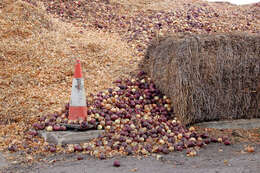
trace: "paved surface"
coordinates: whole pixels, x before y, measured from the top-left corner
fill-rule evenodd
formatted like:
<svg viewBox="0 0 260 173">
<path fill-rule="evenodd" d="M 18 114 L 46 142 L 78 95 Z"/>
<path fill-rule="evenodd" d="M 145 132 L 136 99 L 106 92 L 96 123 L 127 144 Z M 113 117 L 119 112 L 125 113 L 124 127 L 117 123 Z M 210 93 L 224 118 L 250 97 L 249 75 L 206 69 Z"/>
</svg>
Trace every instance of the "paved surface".
<svg viewBox="0 0 260 173">
<path fill-rule="evenodd" d="M 22 167 L 19 165 L 7 168 L 4 172 L 49 173 L 93 173 L 125 173 L 129 172 L 152 173 L 160 172 L 161 173 L 211 173 L 259 173 L 260 167 L 260 144 L 255 144 L 256 151 L 253 153 L 241 153 L 241 151 L 244 147 L 243 143 L 229 146 L 224 146 L 220 144 L 211 144 L 200 150 L 198 156 L 192 158 L 185 156 L 185 152 L 174 152 L 167 155 L 163 155 L 159 160 L 157 157 L 150 156 L 145 158 L 123 157 L 104 160 L 98 160 L 89 156 L 82 155 L 85 159 L 78 161 L 77 159 L 78 155 L 75 154 L 71 155 L 50 156 L 49 160 L 59 160 L 66 159 L 63 161 L 57 161 L 51 164 L 45 164 L 41 163 L 28 167 Z M 118 168 L 112 166 L 114 159 L 120 160 L 122 166 Z"/>
<path fill-rule="evenodd" d="M 247 129 L 260 128 L 260 119 L 241 119 L 239 120 L 221 121 L 217 121 L 205 122 L 196 124 L 196 126 L 199 126 L 204 128 L 208 128 L 225 129 Z"/>
<path fill-rule="evenodd" d="M 69 155 L 65 154 L 61 155 L 55 155 L 45 158 L 45 162 L 38 163 L 31 166 L 23 166 L 19 164 L 8 164 L 0 152 L 0 172 L 9 173 L 14 172 L 29 173 L 27 172 L 36 173 L 96 173 L 124 173 L 129 172 L 152 173 L 174 173 L 221 173 L 260 173 L 260 144 L 252 144 L 255 148 L 255 153 L 249 153 L 241 152 L 247 144 L 242 143 L 229 146 L 225 146 L 222 144 L 211 144 L 205 147 L 198 152 L 198 156 L 192 158 L 186 156 L 185 152 L 174 152 L 167 155 L 162 155 L 159 160 L 156 156 L 143 157 L 139 158 L 133 157 L 122 157 L 103 160 L 98 160 L 87 155 L 81 155 L 83 160 L 77 160 L 79 154 L 74 153 Z M 101 131 L 90 131 L 86 132 L 44 132 L 42 135 L 47 141 L 55 143 L 77 143 L 82 139 L 86 141 L 98 135 Z M 248 129 L 253 128 L 260 127 L 260 119 L 253 119 L 251 120 L 238 120 L 232 121 L 211 122 L 201 123 L 200 126 L 207 127 L 222 128 L 220 129 L 231 128 L 235 129 L 240 128 Z M 112 166 L 113 162 L 116 159 L 120 160 L 122 167 L 116 168 Z"/>
<path fill-rule="evenodd" d="M 0 170 L 3 168 L 8 166 L 8 163 L 3 155 L 0 153 Z"/>
</svg>

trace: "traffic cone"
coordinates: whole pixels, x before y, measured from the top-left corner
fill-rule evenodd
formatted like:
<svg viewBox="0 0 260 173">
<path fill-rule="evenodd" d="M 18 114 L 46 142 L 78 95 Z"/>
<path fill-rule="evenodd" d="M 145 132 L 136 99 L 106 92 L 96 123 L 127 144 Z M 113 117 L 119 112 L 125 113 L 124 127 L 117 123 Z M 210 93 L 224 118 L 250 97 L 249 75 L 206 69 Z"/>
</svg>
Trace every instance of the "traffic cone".
<svg viewBox="0 0 260 173">
<path fill-rule="evenodd" d="M 86 120 L 87 115 L 86 98 L 85 94 L 84 83 L 81 67 L 80 61 L 78 59 L 76 62 L 75 69 L 74 78 L 73 78 L 71 94 L 69 110 L 69 115 L 68 119 L 71 120 Z"/>
</svg>

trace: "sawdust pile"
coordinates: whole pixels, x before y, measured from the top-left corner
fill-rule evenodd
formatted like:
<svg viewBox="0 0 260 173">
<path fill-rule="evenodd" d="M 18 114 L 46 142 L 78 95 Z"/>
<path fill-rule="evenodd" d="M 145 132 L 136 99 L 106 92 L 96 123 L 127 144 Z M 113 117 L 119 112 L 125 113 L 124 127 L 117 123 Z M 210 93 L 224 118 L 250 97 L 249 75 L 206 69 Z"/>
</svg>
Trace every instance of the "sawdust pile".
<svg viewBox="0 0 260 173">
<path fill-rule="evenodd" d="M 26 121 L 33 117 L 60 109 L 69 99 L 75 58 L 80 58 L 84 70 L 85 80 L 85 85 L 87 88 L 87 93 L 98 91 L 112 86 L 112 81 L 121 77 L 129 75 L 131 71 L 135 69 L 136 65 L 132 56 L 133 52 L 125 43 L 121 41 L 119 35 L 115 34 L 87 30 L 64 23 L 47 15 L 42 4 L 38 2 L 36 7 L 22 1 L 8 0 L 4 0 L 0 5 L 0 89 L 0 123 L 4 124 L 8 121 L 13 122 L 17 122 L 20 120 Z"/>
</svg>

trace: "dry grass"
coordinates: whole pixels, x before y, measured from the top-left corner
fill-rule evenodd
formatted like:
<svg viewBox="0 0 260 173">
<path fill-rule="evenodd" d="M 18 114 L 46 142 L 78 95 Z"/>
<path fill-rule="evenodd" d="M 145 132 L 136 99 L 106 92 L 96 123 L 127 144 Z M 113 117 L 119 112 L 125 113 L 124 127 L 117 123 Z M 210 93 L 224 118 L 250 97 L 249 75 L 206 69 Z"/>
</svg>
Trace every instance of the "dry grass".
<svg viewBox="0 0 260 173">
<path fill-rule="evenodd" d="M 132 51 L 125 42 L 121 41 L 119 35 L 115 34 L 92 31 L 87 31 L 62 22 L 47 15 L 39 2 L 37 8 L 19 0 L 5 0 L 1 3 L 0 24 L 0 98 L 0 121 L 19 120 L 24 120 L 60 109 L 63 104 L 69 100 L 73 70 L 73 63 L 75 58 L 81 59 L 85 76 L 85 85 L 88 93 L 98 91 L 112 86 L 112 81 L 120 77 L 129 75 L 131 71 L 136 68 L 136 64 Z"/>
<path fill-rule="evenodd" d="M 152 77 L 158 87 L 172 99 L 176 115 L 186 124 L 191 123 L 215 120 L 246 118 L 250 118 L 259 117 L 260 113 L 260 37 L 256 34 L 237 33 L 235 34 L 196 35 L 182 35 L 160 38 L 148 49 L 146 62 L 144 64 L 146 70 Z"/>
</svg>

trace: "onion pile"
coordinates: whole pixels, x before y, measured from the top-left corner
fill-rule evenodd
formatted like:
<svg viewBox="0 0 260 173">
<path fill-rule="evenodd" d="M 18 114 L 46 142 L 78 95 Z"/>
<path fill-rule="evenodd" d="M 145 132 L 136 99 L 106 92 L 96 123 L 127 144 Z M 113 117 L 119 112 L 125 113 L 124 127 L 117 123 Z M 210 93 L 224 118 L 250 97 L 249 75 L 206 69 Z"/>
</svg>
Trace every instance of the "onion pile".
<svg viewBox="0 0 260 173">
<path fill-rule="evenodd" d="M 95 95 L 92 95 L 87 98 L 88 112 L 88 116 L 86 121 L 80 120 L 72 121 L 68 119 L 69 103 L 61 112 L 39 118 L 39 121 L 32 126 L 37 130 L 58 131 L 67 130 L 63 123 L 72 124 L 77 124 L 83 127 L 91 126 L 99 130 L 103 129 L 106 131 L 97 138 L 88 143 L 65 146 L 68 152 L 85 152 L 102 159 L 116 155 L 125 155 L 138 154 L 147 155 L 153 153 L 162 153 L 167 154 L 173 151 L 181 151 L 185 149 L 189 149 L 187 155 L 194 156 L 196 152 L 192 149 L 200 148 L 212 142 L 215 143 L 217 142 L 229 145 L 230 143 L 228 139 L 216 138 L 209 137 L 207 133 L 198 134 L 194 127 L 187 128 L 181 124 L 181 122 L 174 117 L 174 113 L 171 104 L 171 100 L 161 93 L 155 86 L 151 79 L 146 76 L 144 72 L 140 72 L 136 78 L 115 81 L 117 87 L 106 90 Z M 53 147 L 50 152 L 54 152 Z"/>
</svg>

